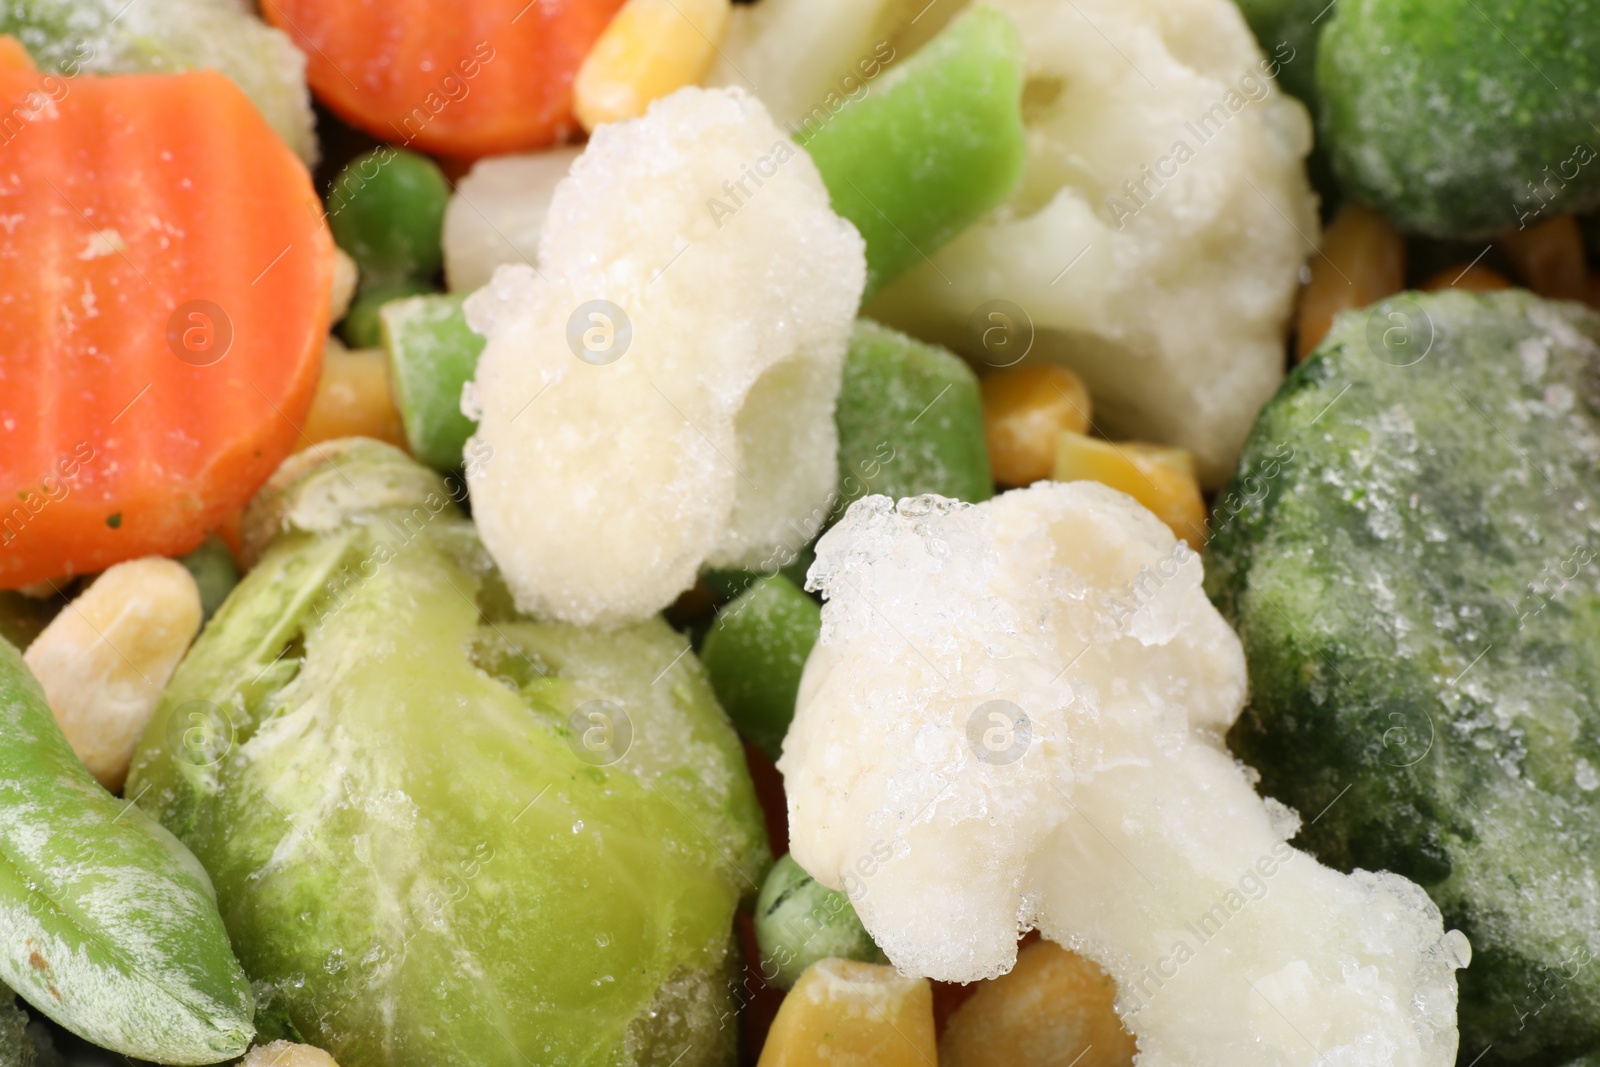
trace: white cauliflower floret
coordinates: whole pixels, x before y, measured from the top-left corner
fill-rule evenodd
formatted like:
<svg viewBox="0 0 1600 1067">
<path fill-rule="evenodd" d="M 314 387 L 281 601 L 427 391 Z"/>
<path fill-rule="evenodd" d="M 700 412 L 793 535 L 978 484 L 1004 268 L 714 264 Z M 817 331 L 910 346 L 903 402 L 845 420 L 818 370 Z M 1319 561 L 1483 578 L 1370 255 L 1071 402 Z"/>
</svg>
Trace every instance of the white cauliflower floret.
<svg viewBox="0 0 1600 1067">
<path fill-rule="evenodd" d="M 1246 674 L 1240 642 L 1202 593 L 1200 559 L 1132 499 L 1096 483 L 1041 483 L 974 507 L 935 497 L 860 500 L 820 542 L 809 583 L 828 597 L 783 754 L 793 853 L 814 877 L 849 894 L 865 926 L 895 964 L 909 974 L 963 982 L 998 976 L 1014 963 L 1018 933 L 1032 927 L 1102 965 L 1118 983 L 1118 1011 L 1139 1042 L 1141 1067 L 1415 1066 L 1455 1063 L 1456 970 L 1470 954 L 1464 935 L 1444 932 L 1438 910 L 1418 886 L 1392 873 L 1336 873 L 1285 843 L 1299 825 L 1289 810 L 1260 798 L 1222 740 L 1245 700 Z"/>
<path fill-rule="evenodd" d="M 473 327 L 489 337 L 472 391 L 481 417 L 477 436 L 495 458 L 468 473 L 478 528 L 523 610 L 576 623 L 614 624 L 654 614 L 693 584 L 700 566 L 751 567 L 815 533 L 836 479 L 837 436 L 833 418 L 844 356 L 865 279 L 864 243 L 851 225 L 835 215 L 815 165 L 775 126 L 758 100 L 739 91 L 686 88 L 653 104 L 643 118 L 601 127 L 556 190 L 540 239 L 538 266 L 504 265 L 466 307 Z"/>
<path fill-rule="evenodd" d="M 1134 437 L 1183 447 L 1196 454 L 1203 482 L 1216 488 L 1227 478 L 1253 418 L 1283 375 L 1285 335 L 1301 268 L 1318 234 L 1318 218 L 1302 162 L 1313 142 L 1305 107 L 1275 87 L 1269 73 L 1313 58 L 1285 50 L 1266 60 L 1232 0 L 992 0 L 1021 27 L 1028 69 L 1023 105 L 1030 152 L 1023 181 L 1010 204 L 945 247 L 873 300 L 871 317 L 984 358 L 975 338 L 1005 318 L 989 318 L 986 304 L 1003 299 L 1023 309 L 1036 330 L 1029 359 L 1067 363 L 1084 377 L 1094 395 L 1098 427 L 1114 437 Z M 1027 341 L 1022 327 L 1004 352 L 1007 362 Z"/>
</svg>

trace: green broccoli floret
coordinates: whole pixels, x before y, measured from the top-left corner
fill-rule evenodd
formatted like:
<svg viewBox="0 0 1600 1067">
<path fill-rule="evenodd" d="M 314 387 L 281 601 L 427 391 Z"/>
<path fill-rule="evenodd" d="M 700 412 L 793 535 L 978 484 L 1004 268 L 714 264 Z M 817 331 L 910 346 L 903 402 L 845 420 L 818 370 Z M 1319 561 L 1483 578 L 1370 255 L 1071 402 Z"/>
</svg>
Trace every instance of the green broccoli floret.
<svg viewBox="0 0 1600 1067">
<path fill-rule="evenodd" d="M 1325 19 L 1317 59 L 1316 83 L 1321 102 L 1320 133 L 1329 146 L 1337 174 L 1349 194 L 1377 208 L 1405 228 L 1439 236 L 1485 234 L 1600 205 L 1600 133 L 1594 124 L 1600 113 L 1600 0 L 1340 0 Z"/>
<path fill-rule="evenodd" d="M 522 618 L 457 501 L 466 491 L 386 445 L 366 440 L 331 443 L 286 463 L 246 512 L 242 540 L 258 561 L 211 621 L 173 678 L 136 755 L 127 790 L 188 844 L 211 876 L 227 928 L 266 1005 L 341 1063 L 377 1067 L 423 1064 L 511 1067 L 530 1063 L 702 1067 L 727 1063 L 737 1029 L 734 988 L 727 979 L 733 916 L 741 899 L 753 897 L 770 860 L 761 815 L 738 742 L 685 640 L 659 619 L 607 632 Z"/>
<path fill-rule="evenodd" d="M 1208 592 L 1241 633 L 1249 665 L 1252 700 L 1231 738 L 1236 751 L 1262 773 L 1262 791 L 1298 807 L 1306 821 L 1301 841 L 1332 866 L 1395 870 L 1422 884 L 1474 949 L 1460 986 L 1463 1061 L 1493 1046 L 1483 1063 L 1549 1063 L 1600 1046 L 1600 896 L 1600 529 L 1600 315 L 1510 290 L 1492 295 L 1406 294 L 1339 320 L 1316 356 L 1298 368 L 1260 415 L 1208 551 Z"/>
</svg>

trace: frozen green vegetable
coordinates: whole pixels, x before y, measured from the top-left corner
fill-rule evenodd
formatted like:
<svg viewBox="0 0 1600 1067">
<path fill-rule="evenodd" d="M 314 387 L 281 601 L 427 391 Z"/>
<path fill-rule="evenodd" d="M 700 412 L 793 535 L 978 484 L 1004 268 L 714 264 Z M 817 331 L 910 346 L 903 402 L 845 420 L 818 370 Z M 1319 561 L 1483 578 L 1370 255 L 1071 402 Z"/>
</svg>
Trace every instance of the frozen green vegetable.
<svg viewBox="0 0 1600 1067">
<path fill-rule="evenodd" d="M 1484 1063 L 1550 1063 L 1600 1045 L 1600 975 L 1591 942 L 1600 919 L 1600 607 L 1600 380 L 1600 315 L 1510 290 L 1478 296 L 1456 292 L 1406 294 L 1340 317 L 1316 355 L 1298 368 L 1264 410 L 1246 446 L 1227 515 L 1219 518 L 1206 563 L 1208 592 L 1240 633 L 1249 667 L 1250 703 L 1231 737 L 1235 750 L 1262 774 L 1261 791 L 1299 809 L 1304 847 L 1338 868 L 1390 869 L 1419 882 L 1472 945 L 1472 965 L 1460 974 L 1461 1050 L 1468 1059 L 1493 1046 Z"/>
<path fill-rule="evenodd" d="M 966 363 L 946 349 L 924 343 L 866 319 L 858 320 L 846 360 L 836 415 L 839 434 L 839 481 L 835 513 L 841 515 L 851 501 L 876 492 L 897 498 L 933 493 L 970 502 L 986 501 L 993 493 L 978 380 Z"/>
<path fill-rule="evenodd" d="M 212 534 L 196 549 L 179 559 L 194 579 L 200 594 L 203 618 L 209 621 L 238 582 L 240 577 L 239 571 L 227 546 L 218 535 Z"/>
<path fill-rule="evenodd" d="M 1236 0 L 1269 60 L 1269 69 L 1281 87 L 1309 105 L 1315 100 L 1315 70 L 1319 31 L 1326 24 L 1330 6 L 1327 0 Z"/>
<path fill-rule="evenodd" d="M 414 457 L 431 467 L 442 470 L 460 466 L 464 447 L 476 424 L 461 412 L 462 387 L 472 378 L 486 339 L 469 328 L 462 307 L 467 294 L 419 296 L 387 304 L 380 314 L 382 344 L 389 358 L 392 386 L 409 449 Z"/>
<path fill-rule="evenodd" d="M 14 647 L 0 639 L 0 856 L 0 913 L 7 940 L 0 956 L 0 979 L 54 1021 L 110 1050 L 168 1064 L 211 1064 L 243 1054 L 253 1035 L 251 989 L 233 954 L 204 871 L 184 847 L 140 809 L 105 792 L 75 756 L 52 715 L 43 692 Z"/>
<path fill-rule="evenodd" d="M 835 211 L 853 223 L 866 240 L 869 273 L 864 300 L 1006 200 L 1021 178 L 1026 155 L 1021 106 L 1025 66 L 1021 36 L 1009 16 L 981 5 L 947 27 L 941 34 L 874 84 L 869 94 L 820 126 L 806 125 L 797 137 L 819 167 Z"/>
<path fill-rule="evenodd" d="M 389 283 L 363 284 L 340 326 L 340 332 L 346 344 L 353 349 L 375 348 L 382 344 L 381 311 L 391 302 L 434 292 L 429 283 L 412 280 Z"/>
<path fill-rule="evenodd" d="M 886 962 L 884 955 L 865 930 L 845 893 L 827 888 L 813 878 L 788 854 L 776 861 L 764 883 L 756 903 L 755 928 L 763 975 L 771 986 L 790 990 L 807 966 L 821 959 L 839 958 L 876 963 Z"/>
<path fill-rule="evenodd" d="M 820 606 L 782 574 L 757 580 L 739 596 L 721 609 L 702 646 L 701 657 L 717 696 L 741 735 L 774 760 L 780 756 L 783 739 L 793 715 L 805 661 L 821 630 Z"/>
<path fill-rule="evenodd" d="M 245 93 L 276 132 L 303 161 L 315 163 L 318 153 L 311 102 L 305 79 L 305 57 L 283 33 L 266 25 L 236 0 L 162 0 L 158 4 L 118 0 L 8 0 L 0 5 L 0 33 L 16 36 L 29 51 L 42 74 L 70 77 L 82 73 L 150 73 L 202 68 L 218 69 Z"/>
<path fill-rule="evenodd" d="M 442 262 L 441 234 L 450 188 L 442 172 L 430 159 L 416 153 L 382 146 L 351 160 L 335 179 L 328 196 L 328 218 L 336 243 L 354 259 L 361 271 L 363 287 L 429 281 L 439 272 Z"/>
<path fill-rule="evenodd" d="M 1600 206 L 1600 134 L 1593 126 L 1600 111 L 1600 0 L 1343 0 L 1325 17 L 1315 71 L 1321 103 L 1320 128 L 1346 193 L 1377 208 L 1401 227 L 1441 237 L 1486 234 Z"/>
<path fill-rule="evenodd" d="M 269 1008 L 347 1067 L 524 1067 L 528 1064 L 725 1064 L 734 1030 L 718 1021 L 734 1008 L 725 975 L 735 907 L 755 892 L 769 859 L 761 818 L 738 742 L 686 642 L 658 619 L 608 632 L 532 622 L 517 614 L 473 527 L 455 507 L 465 487 L 370 439 L 346 439 L 291 459 L 250 506 L 242 530 L 250 554 L 267 547 L 177 672 L 137 753 L 129 789 L 192 847 L 213 878 L 223 915 Z"/>
</svg>

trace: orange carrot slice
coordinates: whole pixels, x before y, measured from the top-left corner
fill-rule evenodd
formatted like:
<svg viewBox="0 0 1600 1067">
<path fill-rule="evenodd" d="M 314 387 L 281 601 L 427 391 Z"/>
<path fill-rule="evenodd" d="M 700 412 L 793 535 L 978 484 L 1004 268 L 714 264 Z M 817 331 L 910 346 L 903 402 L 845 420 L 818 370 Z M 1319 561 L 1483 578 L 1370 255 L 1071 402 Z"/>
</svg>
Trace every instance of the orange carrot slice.
<svg viewBox="0 0 1600 1067">
<path fill-rule="evenodd" d="M 98 570 L 130 557 L 187 552 L 245 502 L 292 449 L 316 388 L 328 320 L 334 250 L 308 173 L 240 91 L 217 72 L 60 79 L 51 93 L 38 73 L 0 68 L 0 106 L 21 117 L 4 130 L 0 159 L 0 589 Z"/>
<path fill-rule="evenodd" d="M 473 157 L 550 145 L 579 131 L 572 110 L 572 81 L 585 56 L 624 0 L 382 0 L 261 0 L 262 15 L 287 33 L 308 56 L 307 78 L 318 99 L 345 120 L 386 141 L 442 155 Z"/>
</svg>

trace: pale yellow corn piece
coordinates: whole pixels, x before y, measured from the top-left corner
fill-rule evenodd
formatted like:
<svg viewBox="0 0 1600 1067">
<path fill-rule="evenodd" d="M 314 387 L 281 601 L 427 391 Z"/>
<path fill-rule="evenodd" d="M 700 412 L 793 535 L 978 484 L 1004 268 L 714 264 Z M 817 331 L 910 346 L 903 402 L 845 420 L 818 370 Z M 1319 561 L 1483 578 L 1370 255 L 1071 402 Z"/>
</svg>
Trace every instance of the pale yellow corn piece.
<svg viewBox="0 0 1600 1067">
<path fill-rule="evenodd" d="M 300 451 L 325 441 L 354 436 L 371 437 L 404 448 L 406 443 L 400 418 L 392 397 L 388 360 L 382 349 L 349 350 L 336 339 L 330 337 L 325 352 L 321 379 L 295 451 Z"/>
<path fill-rule="evenodd" d="M 931 986 L 926 979 L 910 979 L 899 974 L 893 967 L 838 959 L 824 959 L 808 967 L 782 1003 L 759 1058 L 758 1067 L 929 1067 L 937 1062 Z"/>
<path fill-rule="evenodd" d="M 1015 967 L 1005 975 L 980 985 L 978 991 L 953 1014 L 939 1045 L 939 1067 L 1131 1067 L 1137 1046 L 1113 1010 L 1115 984 L 1097 965 L 1049 941 L 1039 941 L 1020 951 Z"/>
<path fill-rule="evenodd" d="M 1042 363 L 996 371 L 981 379 L 986 435 L 995 482 L 1006 487 L 1021 487 L 1050 477 L 1054 466 L 1057 437 L 1064 429 L 1085 434 L 1090 428 L 1091 397 L 1086 385 L 1076 373 L 1060 365 Z"/>
<path fill-rule="evenodd" d="M 353 301 L 359 283 L 359 270 L 354 260 L 336 245 L 334 267 L 331 284 L 331 296 L 330 323 L 337 323 L 345 318 Z"/>
<path fill-rule="evenodd" d="M 602 124 L 641 116 L 650 102 L 688 85 L 697 84 L 705 75 L 727 30 L 731 11 L 731 0 L 627 0 L 593 47 L 576 75 L 573 91 L 575 113 L 586 131 Z"/>
<path fill-rule="evenodd" d="M 114 565 L 65 608 L 27 649 L 24 659 L 42 686 L 53 713 L 74 752 L 104 787 L 113 792 L 121 790 L 135 747 L 168 680 L 197 633 L 203 616 L 198 589 L 186 567 L 169 559 L 152 557 Z"/>
<path fill-rule="evenodd" d="M 1192 455 L 1185 450 L 1136 442 L 1111 443 L 1068 431 L 1058 437 L 1054 480 L 1066 482 L 1084 480 L 1100 482 L 1129 495 L 1166 523 L 1175 535 L 1197 550 L 1206 540 L 1206 512 Z"/>
<path fill-rule="evenodd" d="M 307 1045 L 280 1040 L 267 1045 L 254 1047 L 240 1063 L 238 1067 L 339 1067 L 333 1057 L 323 1050 Z"/>
</svg>

